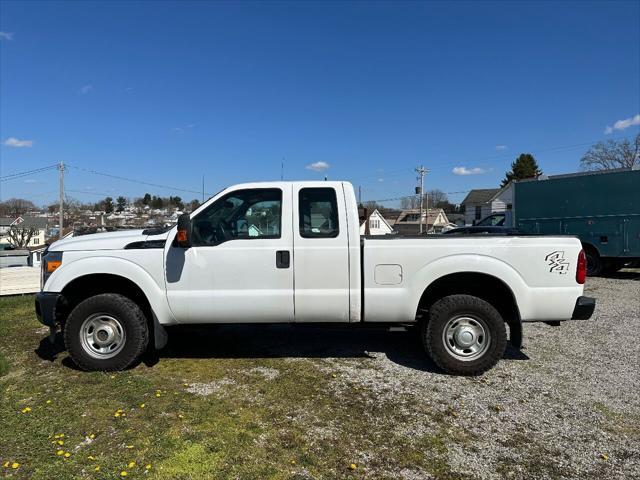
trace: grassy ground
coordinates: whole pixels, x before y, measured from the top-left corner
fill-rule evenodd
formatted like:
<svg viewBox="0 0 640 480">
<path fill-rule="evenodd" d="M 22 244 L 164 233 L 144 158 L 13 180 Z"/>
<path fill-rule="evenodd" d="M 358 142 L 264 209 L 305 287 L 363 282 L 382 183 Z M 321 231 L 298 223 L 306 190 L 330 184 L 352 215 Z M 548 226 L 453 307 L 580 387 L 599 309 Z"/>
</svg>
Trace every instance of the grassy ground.
<svg viewBox="0 0 640 480">
<path fill-rule="evenodd" d="M 193 350 L 188 336 L 152 366 L 143 364 L 129 371 L 113 374 L 79 372 L 59 346 L 48 344 L 47 333 L 35 320 L 32 297 L 0 298 L 0 477 L 42 479 L 99 478 L 161 478 L 194 479 L 398 478 L 407 468 L 443 478 L 462 478 L 450 471 L 445 461 L 452 417 L 420 405 L 415 406 L 431 428 L 407 436 L 398 434 L 398 423 L 404 420 L 396 402 L 403 402 L 400 392 L 392 405 L 374 392 L 342 381 L 339 391 L 332 387 L 342 374 L 332 372 L 322 358 L 277 358 L 225 355 L 210 357 L 198 353 L 208 345 L 195 342 Z"/>
</svg>

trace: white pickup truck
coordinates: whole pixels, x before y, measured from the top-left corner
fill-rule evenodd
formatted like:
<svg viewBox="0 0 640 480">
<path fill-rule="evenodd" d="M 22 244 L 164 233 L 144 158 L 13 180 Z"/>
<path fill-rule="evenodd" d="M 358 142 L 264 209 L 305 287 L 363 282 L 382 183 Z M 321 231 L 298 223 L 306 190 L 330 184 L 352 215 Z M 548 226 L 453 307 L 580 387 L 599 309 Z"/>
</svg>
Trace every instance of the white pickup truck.
<svg viewBox="0 0 640 480">
<path fill-rule="evenodd" d="M 585 257 L 578 239 L 567 236 L 485 236 L 361 237 L 357 205 L 352 185 L 346 182 L 271 182 L 239 184 L 221 191 L 190 214 L 181 215 L 177 225 L 163 229 L 133 230 L 89 235 L 56 241 L 48 248 L 42 262 L 42 290 L 36 297 L 36 312 L 40 321 L 55 331 L 61 326 L 67 350 L 77 366 L 87 370 L 120 370 L 136 363 L 147 348 L 161 348 L 167 343 L 166 325 L 205 323 L 341 323 L 417 326 L 427 354 L 444 371 L 456 374 L 478 374 L 492 367 L 505 353 L 508 326 L 510 341 L 520 349 L 523 322 L 543 321 L 556 324 L 563 320 L 591 318 L 596 299 L 582 296 L 585 279 Z"/>
</svg>

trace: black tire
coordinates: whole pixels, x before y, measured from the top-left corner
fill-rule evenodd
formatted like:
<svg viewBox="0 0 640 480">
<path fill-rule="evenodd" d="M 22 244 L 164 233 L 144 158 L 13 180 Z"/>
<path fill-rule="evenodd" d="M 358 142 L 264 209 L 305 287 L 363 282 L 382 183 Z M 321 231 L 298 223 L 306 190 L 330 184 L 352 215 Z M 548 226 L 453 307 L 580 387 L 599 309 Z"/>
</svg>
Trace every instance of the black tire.
<svg viewBox="0 0 640 480">
<path fill-rule="evenodd" d="M 421 335 L 424 348 L 432 360 L 445 372 L 458 375 L 478 375 L 492 368 L 502 357 L 506 348 L 507 338 L 505 323 L 498 311 L 489 303 L 477 297 L 469 295 L 451 295 L 438 300 L 429 310 L 429 315 L 422 324 Z M 480 329 L 487 333 L 478 336 L 479 353 L 477 357 L 462 358 L 453 352 L 453 346 L 448 346 L 449 341 L 445 337 L 445 328 L 450 324 L 455 326 L 457 321 L 463 319 L 473 325 L 481 325 Z M 464 348 L 457 345 L 458 350 Z"/>
<path fill-rule="evenodd" d="M 96 295 L 81 302 L 73 309 L 67 319 L 64 330 L 64 339 L 66 347 L 72 359 L 79 368 L 88 371 L 116 371 L 125 369 L 137 363 L 146 349 L 149 341 L 149 331 L 146 318 L 139 306 L 131 300 L 121 295 L 108 293 Z M 123 339 L 116 354 L 108 358 L 99 358 L 89 352 L 91 348 L 84 346 L 80 336 L 84 323 L 92 318 L 103 316 L 114 319 L 121 330 Z"/>
<path fill-rule="evenodd" d="M 587 266 L 587 276 L 592 277 L 601 275 L 603 268 L 603 264 L 602 260 L 597 252 L 590 248 L 585 250 L 585 254 Z"/>
</svg>

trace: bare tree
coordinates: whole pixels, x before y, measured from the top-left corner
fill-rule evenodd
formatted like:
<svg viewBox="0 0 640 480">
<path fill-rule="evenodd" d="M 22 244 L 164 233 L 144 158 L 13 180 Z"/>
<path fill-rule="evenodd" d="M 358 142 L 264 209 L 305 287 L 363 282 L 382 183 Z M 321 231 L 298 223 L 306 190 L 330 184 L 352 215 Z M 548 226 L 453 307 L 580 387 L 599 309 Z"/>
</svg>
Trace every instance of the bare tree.
<svg viewBox="0 0 640 480">
<path fill-rule="evenodd" d="M 31 201 L 23 199 L 16 198 L 12 198 L 0 203 L 0 216 L 6 216 L 17 217 L 31 210 L 35 210 L 35 205 Z"/>
<path fill-rule="evenodd" d="M 401 208 L 406 210 L 407 209 L 414 209 L 419 208 L 420 203 L 420 199 L 419 195 L 413 195 L 411 196 L 403 197 L 401 200 Z"/>
<path fill-rule="evenodd" d="M 38 234 L 39 230 L 34 227 L 23 227 L 19 226 L 12 226 L 8 231 L 8 240 L 11 245 L 16 248 L 23 248 L 27 246 L 33 236 Z"/>
<path fill-rule="evenodd" d="M 640 165 L 640 134 L 638 134 L 632 143 L 627 138 L 619 141 L 609 140 L 606 142 L 600 142 L 590 148 L 580 160 L 581 167 L 586 170 L 606 170 L 620 168 L 631 168 L 636 165 Z"/>
</svg>

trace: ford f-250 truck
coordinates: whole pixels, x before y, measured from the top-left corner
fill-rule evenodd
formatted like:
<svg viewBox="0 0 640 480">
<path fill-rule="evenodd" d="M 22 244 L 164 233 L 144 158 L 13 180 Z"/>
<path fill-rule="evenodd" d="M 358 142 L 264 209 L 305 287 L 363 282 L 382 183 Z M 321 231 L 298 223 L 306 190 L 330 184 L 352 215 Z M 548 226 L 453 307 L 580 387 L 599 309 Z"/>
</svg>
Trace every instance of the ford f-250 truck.
<svg viewBox="0 0 640 480">
<path fill-rule="evenodd" d="M 447 373 L 476 375 L 492 367 L 503 356 L 508 338 L 519 349 L 522 339 L 522 323 L 541 321 L 552 323 L 571 319 L 586 320 L 593 314 L 595 299 L 582 296 L 586 264 L 579 240 L 568 236 L 494 236 L 360 237 L 356 198 L 351 184 L 344 182 L 274 182 L 241 184 L 223 190 L 190 214 L 183 214 L 175 226 L 164 229 L 133 230 L 90 235 L 56 241 L 48 249 L 42 259 L 42 290 L 36 297 L 36 314 L 55 333 L 60 326 L 70 358 L 82 369 L 107 371 L 124 369 L 138 361 L 147 348 L 162 348 L 167 340 L 166 325 L 206 323 L 306 323 L 397 324 L 417 327 L 428 356 Z"/>
</svg>

